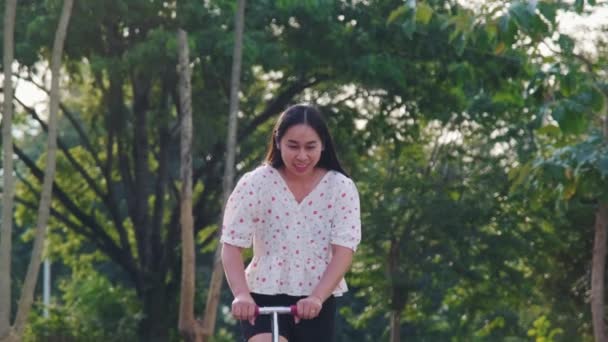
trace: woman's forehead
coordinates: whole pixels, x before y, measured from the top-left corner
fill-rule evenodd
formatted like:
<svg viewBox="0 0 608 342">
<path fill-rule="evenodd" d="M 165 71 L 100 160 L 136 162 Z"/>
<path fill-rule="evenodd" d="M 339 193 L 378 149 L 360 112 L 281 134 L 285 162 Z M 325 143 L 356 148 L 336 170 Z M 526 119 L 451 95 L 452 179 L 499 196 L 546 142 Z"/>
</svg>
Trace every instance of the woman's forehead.
<svg viewBox="0 0 608 342">
<path fill-rule="evenodd" d="M 316 142 L 321 140 L 316 130 L 309 125 L 305 124 L 298 124 L 290 127 L 286 131 L 282 138 L 288 141 L 305 142 L 305 143 L 312 142 Z"/>
</svg>

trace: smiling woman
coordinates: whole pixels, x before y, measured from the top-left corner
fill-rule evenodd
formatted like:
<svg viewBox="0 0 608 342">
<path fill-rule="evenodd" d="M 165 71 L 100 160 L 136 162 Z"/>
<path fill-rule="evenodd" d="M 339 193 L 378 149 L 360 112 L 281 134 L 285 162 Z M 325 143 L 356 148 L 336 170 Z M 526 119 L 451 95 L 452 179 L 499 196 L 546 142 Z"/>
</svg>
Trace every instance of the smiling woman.
<svg viewBox="0 0 608 342">
<path fill-rule="evenodd" d="M 285 180 L 287 186 L 293 194 L 297 202 L 301 202 L 306 195 L 318 184 L 321 179 L 327 172 L 325 168 L 316 167 L 320 159 L 323 149 L 320 137 L 315 130 L 306 124 L 298 124 L 291 127 L 277 144 L 280 152 L 280 158 L 284 163 L 283 167 L 278 170 L 281 175 Z"/>
<path fill-rule="evenodd" d="M 283 157 L 283 152 L 280 148 L 282 144 L 290 148 L 296 148 L 298 143 L 303 144 L 310 148 L 314 144 L 316 148 L 320 148 L 320 156 L 313 166 L 336 171 L 346 175 L 338 160 L 330 133 L 318 110 L 312 106 L 302 105 L 295 105 L 286 110 L 279 118 L 276 124 L 269 142 L 266 158 L 266 162 L 275 168 L 280 169 L 287 164 Z M 283 138 L 289 133 L 287 139 Z M 295 139 L 300 141 L 289 141 Z"/>
<path fill-rule="evenodd" d="M 338 161 L 330 134 L 318 110 L 308 105 L 297 105 L 289 108 L 280 116 L 271 135 L 265 163 L 241 178 L 227 202 L 222 229 L 222 258 L 227 279 L 235 299 L 232 304 L 232 315 L 240 320 L 245 341 L 270 341 L 271 324 L 268 316 L 255 317 L 256 306 L 297 306 L 298 316 L 295 321 L 286 316 L 279 317 L 279 332 L 283 341 L 333 341 L 336 298 L 348 290 L 343 276 L 350 266 L 354 252 L 360 241 L 360 218 L 359 197 L 355 184 L 346 174 Z M 253 246 L 253 258 L 245 270 L 242 258 L 242 249 Z"/>
<path fill-rule="evenodd" d="M 323 148 L 319 136 L 314 129 L 305 124 L 299 124 L 291 127 L 279 142 L 277 148 L 280 150 L 281 158 L 285 163 L 285 175 L 290 174 L 295 177 L 308 175 L 317 170 L 313 167 L 318 163 Z"/>
</svg>

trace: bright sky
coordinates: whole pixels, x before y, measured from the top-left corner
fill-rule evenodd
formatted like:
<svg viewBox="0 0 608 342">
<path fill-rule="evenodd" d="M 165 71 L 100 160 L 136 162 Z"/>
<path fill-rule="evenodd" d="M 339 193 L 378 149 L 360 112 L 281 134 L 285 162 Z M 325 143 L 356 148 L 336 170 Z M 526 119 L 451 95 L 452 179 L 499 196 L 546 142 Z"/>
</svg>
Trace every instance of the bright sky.
<svg viewBox="0 0 608 342">
<path fill-rule="evenodd" d="M 46 94 L 37 87 L 30 82 L 20 81 L 17 85 L 16 92 L 16 96 L 28 106 L 33 106 L 37 109 L 42 109 L 46 108 L 48 100 Z"/>
<path fill-rule="evenodd" d="M 594 51 L 594 45 L 590 42 L 597 39 L 600 34 L 604 35 L 604 40 L 608 42 L 608 1 L 599 1 L 602 7 L 598 7 L 593 13 L 587 16 L 580 16 L 573 13 L 567 13 L 559 16 L 560 30 L 574 37 L 578 40 L 582 42 L 581 48 L 587 51 Z M 600 29 L 603 24 L 605 28 L 603 33 L 600 32 Z"/>
<path fill-rule="evenodd" d="M 16 84 L 15 95 L 25 104 L 30 107 L 34 107 L 40 112 L 44 112 L 48 104 L 48 98 L 45 92 L 41 90 L 35 85 L 29 82 L 20 80 Z M 39 84 L 43 84 L 43 81 L 38 77 L 34 80 Z M 13 68 L 13 72 L 16 72 L 15 68 Z"/>
</svg>

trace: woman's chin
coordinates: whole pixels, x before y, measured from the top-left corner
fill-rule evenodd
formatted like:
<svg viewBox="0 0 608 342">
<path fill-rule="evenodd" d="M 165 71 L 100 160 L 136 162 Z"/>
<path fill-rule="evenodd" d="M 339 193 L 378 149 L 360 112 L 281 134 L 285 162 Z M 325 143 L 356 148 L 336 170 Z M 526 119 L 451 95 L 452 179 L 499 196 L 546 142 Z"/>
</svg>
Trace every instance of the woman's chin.
<svg viewBox="0 0 608 342">
<path fill-rule="evenodd" d="M 311 167 L 307 166 L 303 167 L 298 167 L 294 165 L 293 164 L 291 168 L 290 168 L 293 173 L 297 175 L 305 175 L 311 172 Z"/>
</svg>

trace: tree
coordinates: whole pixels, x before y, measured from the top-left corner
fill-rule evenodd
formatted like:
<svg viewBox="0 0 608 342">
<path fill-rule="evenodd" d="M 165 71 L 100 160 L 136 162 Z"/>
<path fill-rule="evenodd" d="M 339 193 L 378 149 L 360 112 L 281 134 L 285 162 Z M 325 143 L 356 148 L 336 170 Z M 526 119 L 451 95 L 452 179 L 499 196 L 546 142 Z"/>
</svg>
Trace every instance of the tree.
<svg viewBox="0 0 608 342">
<path fill-rule="evenodd" d="M 606 256 L 606 245 L 608 229 L 608 196 L 604 196 L 598 200 L 595 216 L 595 228 L 592 267 L 591 292 L 591 309 L 593 317 L 594 336 L 596 341 L 607 341 L 605 321 L 604 322 L 605 312 L 605 278 Z M 608 90 L 603 94 L 602 108 L 600 113 L 603 123 L 602 131 L 604 144 L 608 144 Z M 599 171 L 604 175 L 608 174 L 608 168 L 604 168 Z M 604 167 L 606 166 L 604 161 Z"/>
<path fill-rule="evenodd" d="M 66 65 L 71 74 L 70 84 L 80 92 L 61 106 L 75 134 L 58 141 L 64 168 L 58 175 L 55 192 L 53 217 L 57 226 L 69 227 L 70 238 L 84 239 L 119 267 L 117 278 L 134 286 L 146 314 L 140 324 L 140 337 L 145 340 L 169 338 L 169 328 L 177 326 L 177 315 L 166 315 L 177 311 L 173 298 L 179 287 L 179 239 L 179 195 L 175 165 L 179 163 L 175 150 L 178 127 L 175 114 L 181 112 L 177 98 L 174 49 L 165 49 L 175 44 L 175 27 L 179 24 L 189 32 L 196 57 L 192 85 L 197 96 L 193 99 L 193 123 L 203 139 L 195 140 L 193 148 L 193 212 L 195 233 L 214 231 L 221 206 L 221 185 L 226 117 L 214 115 L 227 106 L 229 89 L 223 86 L 230 54 L 224 47 L 234 37 L 222 28 L 229 21 L 198 1 L 186 2 L 177 7 L 179 23 L 172 16 L 173 8 L 162 3 L 141 0 L 108 4 L 102 1 L 77 6 L 66 52 Z M 266 99 L 256 92 L 263 81 L 253 68 L 245 68 L 246 92 L 253 92 L 245 103 L 246 123 L 237 133 L 237 141 L 243 141 L 284 108 L 296 96 L 317 82 L 308 73 L 289 78 Z M 18 148 L 16 153 L 30 171 L 30 182 L 41 181 L 42 172 L 36 163 L 37 153 Z M 36 7 L 34 2 L 30 8 L 38 16 L 37 25 L 49 21 L 53 14 Z M 230 1 L 217 1 L 222 13 L 234 13 L 234 7 Z M 255 39 L 263 46 L 269 46 L 267 33 L 263 27 Z M 208 235 L 200 244 L 206 246 L 215 243 L 214 235 Z M 25 190 L 19 200 L 23 203 L 32 202 Z M 25 108 L 34 118 L 39 117 L 34 108 Z M 265 25 L 269 24 L 261 14 L 256 18 Z M 270 55 L 270 49 L 259 49 Z"/>
<path fill-rule="evenodd" d="M 552 200 L 560 214 L 569 214 L 576 210 L 580 210 L 579 215 L 595 217 L 590 270 L 591 275 L 589 297 L 592 318 L 593 334 L 596 341 L 606 341 L 605 312 L 605 288 L 606 236 L 608 227 L 607 186 L 608 164 L 606 164 L 606 112 L 608 93 L 606 89 L 606 76 L 597 71 L 605 67 L 605 42 L 597 42 L 597 57 L 590 57 L 575 50 L 575 40 L 563 34 L 555 41 L 557 48 L 552 50 L 553 55 L 548 58 L 550 67 L 538 72 L 529 88 L 530 92 L 544 99 L 539 115 L 545 123 L 537 130 L 537 139 L 543 144 L 537 155 L 519 168 L 516 185 L 521 185 L 525 189 L 534 191 L 534 199 Z M 585 1 L 576 1 L 575 8 L 578 13 L 584 12 Z"/>
<path fill-rule="evenodd" d="M 576 210 L 581 212 L 577 215 L 595 216 L 593 239 L 591 268 L 590 301 L 595 341 L 605 341 L 604 305 L 604 282 L 606 247 L 606 179 L 608 172 L 606 161 L 607 154 L 604 135 L 605 128 L 599 128 L 603 124 L 587 126 L 586 120 L 598 122 L 604 121 L 605 101 L 595 89 L 577 85 L 578 90 L 568 96 L 564 96 L 568 89 L 554 89 L 555 98 L 551 114 L 558 122 L 560 126 L 548 125 L 538 132 L 540 139 L 550 138 L 550 142 L 541 150 L 536 158 L 523 165 L 518 171 L 518 178 L 522 188 L 532 192 L 536 197 L 553 200 L 558 213 L 568 214 Z M 595 103 L 586 102 L 594 97 L 599 100 Z"/>
<path fill-rule="evenodd" d="M 16 4 L 16 0 L 7 0 L 5 4 L 3 42 L 4 96 L 2 124 L 3 158 L 2 157 L 3 175 L 2 208 L 2 223 L 0 235 L 0 274 L 11 275 L 11 257 L 12 223 L 14 198 L 13 157 L 12 134 L 13 100 L 14 93 L 12 81 L 12 68 L 14 56 L 14 35 Z M 0 280 L 0 340 L 12 334 L 10 323 L 11 315 L 11 277 L 3 276 Z"/>
<path fill-rule="evenodd" d="M 181 145 L 180 150 L 180 177 L 182 181 L 180 196 L 180 220 L 182 239 L 182 273 L 180 297 L 179 324 L 179 332 L 186 341 L 200 341 L 202 336 L 201 326 L 194 316 L 195 280 L 195 247 L 192 212 L 192 114 L 191 91 L 191 75 L 187 32 L 178 29 L 178 55 L 179 93 L 181 113 L 180 126 Z"/>
<path fill-rule="evenodd" d="M 234 186 L 235 168 L 235 163 L 237 148 L 237 125 L 238 121 L 240 84 L 241 73 L 245 11 L 246 0 L 239 0 L 237 3 L 237 10 L 235 16 L 235 29 L 233 55 L 233 61 L 231 73 L 228 130 L 226 142 L 226 161 L 224 165 L 222 207 L 223 209 Z M 216 318 L 224 276 L 221 258 L 221 244 L 218 244 L 214 256 L 212 272 L 203 321 L 203 325 L 205 329 L 205 335 L 208 337 L 214 336 Z M 219 230 L 215 233 L 219 236 L 223 232 Z"/>
<path fill-rule="evenodd" d="M 534 336 L 542 336 L 547 322 L 565 330 L 566 340 L 589 334 L 591 320 L 585 302 L 587 260 L 591 258 L 590 234 L 575 230 L 576 226 L 589 226 L 592 212 L 579 203 L 557 214 L 547 196 L 531 205 L 522 200 L 530 194 L 507 197 L 505 171 L 536 156 L 572 143 L 576 138 L 558 139 L 541 130 L 546 110 L 554 111 L 558 123 L 571 121 L 579 101 L 591 93 L 570 87 L 571 95 L 552 91 L 554 83 L 574 85 L 586 77 L 567 71 L 575 68 L 538 53 L 538 45 L 549 36 L 559 49 L 568 45 L 569 38 L 554 33 L 555 12 L 568 6 L 561 2 L 538 2 L 533 11 L 526 2 L 485 2 L 481 14 L 447 1 L 418 1 L 414 9 L 394 0 L 377 2 L 261 1 L 247 4 L 247 31 L 244 35 L 237 137 L 236 173 L 260 162 L 273 117 L 292 101 L 316 102 L 326 115 L 347 169 L 360 186 L 366 221 L 363 242 L 352 273 L 348 275 L 351 286 L 349 324 L 340 324 L 343 339 L 375 341 L 385 333 L 391 312 L 394 334 L 407 339 L 501 339 L 526 336 L 526 329 L 534 326 Z M 70 94 L 61 105 L 64 116 L 59 148 L 50 227 L 54 253 L 73 265 L 83 253 L 95 260 L 90 271 L 101 273 L 111 281 L 134 289 L 141 304 L 140 340 L 168 340 L 180 324 L 176 319 L 180 272 L 180 221 L 185 208 L 179 148 L 184 107 L 178 96 L 177 27 L 187 30 L 192 69 L 192 192 L 193 231 L 198 253 L 196 276 L 209 277 L 217 241 L 218 217 L 221 213 L 228 118 L 224 113 L 232 98 L 229 79 L 234 43 L 235 1 L 112 1 L 92 0 L 75 6 L 64 59 Z M 25 2 L 15 29 L 20 70 L 34 70 L 34 61 L 51 49 L 44 44 L 57 15 L 57 0 Z M 34 225 L 35 200 L 44 176 L 42 142 L 26 136 L 16 141 L 18 185 L 16 215 L 18 226 Z M 435 154 L 425 131 L 435 126 L 462 137 L 463 143 L 442 143 Z M 24 108 L 30 116 L 20 122 L 32 132 L 49 130 L 34 108 Z M 224 315 L 218 315 L 217 340 L 232 322 Z M 196 286 L 194 308 L 205 299 L 207 286 Z M 491 155 L 494 146 L 505 155 Z M 601 63 L 594 72 L 601 76 Z"/>
<path fill-rule="evenodd" d="M 60 99 L 59 88 L 60 71 L 63 49 L 72 8 L 73 0 L 65 0 L 55 36 L 51 59 L 52 82 L 51 87 L 49 111 L 47 155 L 42 188 L 38 210 L 35 241 L 24 285 L 21 294 L 15 320 L 6 337 L 6 341 L 19 340 L 23 335 L 25 323 L 32 305 L 34 290 L 42 257 L 42 250 L 45 239 L 51 204 L 51 197 L 56 167 L 57 137 L 57 120 Z M 7 6 L 7 13 L 11 13 L 12 19 L 8 16 L 9 22 L 14 22 L 14 2 L 11 8 Z M 10 227 L 3 236 L 3 240 L 11 240 Z M 7 220 L 12 220 L 12 211 L 7 213 Z M 10 243 L 6 252 L 9 256 L 7 261 L 10 262 Z M 12 67 L 12 63 L 5 64 L 5 70 Z M 9 44 L 9 54 L 12 54 L 12 44 Z M 8 298 L 2 300 L 10 302 L 10 291 Z M 10 316 L 10 304 L 8 311 L 6 315 Z M 8 32 L 13 32 L 10 26 Z M 12 88 L 8 89 L 12 95 Z M 9 138 L 8 143 L 12 143 Z M 12 172 L 12 167 L 8 170 Z M 1 319 L 6 320 L 5 316 Z M 8 98 L 12 100 L 12 96 Z M 10 284 L 10 276 L 8 278 Z"/>
<path fill-rule="evenodd" d="M 502 235 L 505 230 L 493 223 L 503 216 L 500 211 L 507 207 L 500 198 L 505 195 L 504 181 L 506 173 L 492 165 L 492 151 L 465 144 L 465 148 L 446 154 L 443 164 L 453 177 L 463 177 L 464 184 L 476 184 L 485 179 L 485 188 L 466 191 L 453 191 L 450 185 L 437 181 L 437 185 L 425 186 L 425 181 L 435 179 L 429 175 L 408 183 L 409 174 L 425 174 L 415 170 L 425 167 L 415 165 L 416 153 L 390 166 L 373 164 L 367 170 L 390 170 L 383 174 L 363 178 L 372 180 L 370 188 L 385 189 L 367 195 L 374 215 L 370 215 L 368 227 L 388 227 L 378 234 L 386 238 L 374 239 L 369 254 L 376 257 L 381 255 L 386 257 L 386 276 L 372 278 L 386 286 L 385 298 L 390 298 L 391 324 L 391 340 L 398 340 L 399 330 L 413 331 L 416 317 L 426 301 L 421 299 L 406 319 L 404 329 L 399 323 L 409 294 L 416 293 L 418 283 L 427 280 L 423 289 L 439 283 L 441 288 L 426 294 L 432 299 L 428 307 L 432 311 L 445 295 L 443 304 L 453 309 L 456 303 L 450 298 L 450 292 L 475 291 L 479 297 L 490 291 L 473 285 L 485 277 L 479 269 L 497 275 L 499 284 L 502 278 L 522 279 L 523 269 L 503 271 L 505 260 L 496 257 L 496 234 Z M 438 101 L 436 96 L 422 92 L 423 86 L 415 84 L 416 97 L 412 97 L 406 111 L 414 124 L 398 134 L 405 137 L 409 130 L 422 131 L 425 125 L 417 123 L 417 119 L 438 119 L 444 124 L 455 122 L 447 131 L 456 131 L 468 140 L 467 125 L 480 126 L 487 136 L 498 136 L 480 144 L 506 144 L 514 150 L 505 154 L 503 160 L 494 162 L 509 168 L 509 158 L 523 157 L 535 152 L 530 127 L 537 127 L 526 114 L 542 108 L 542 98 L 522 96 L 532 74 L 534 60 L 517 48 L 515 44 L 522 44 L 532 49 L 551 33 L 547 23 L 552 23 L 554 29 L 556 7 L 543 4 L 537 14 L 524 3 L 509 4 L 502 12 L 493 7 L 490 15 L 484 20 L 472 11 L 454 6 L 447 10 L 421 2 L 414 11 L 405 5 L 388 18 L 390 23 L 402 16 L 406 18 L 400 24 L 409 36 L 424 35 L 426 40 L 432 34 L 441 38 L 447 53 L 434 46 L 435 56 L 449 57 L 437 63 L 432 56 L 419 64 L 426 71 L 423 84 L 427 83 L 449 99 Z M 505 323 L 509 314 L 501 314 L 495 309 L 496 314 L 487 325 L 473 332 L 483 336 L 518 331 L 517 322 Z M 477 227 L 487 234 L 474 231 L 454 231 L 453 237 L 436 238 L 452 226 L 425 212 L 427 207 L 437 208 L 434 214 L 448 217 L 459 227 Z M 512 241 L 509 247 L 500 250 L 512 264 L 518 263 L 517 244 L 523 242 L 517 236 L 524 233 L 513 224 L 513 232 L 507 235 Z M 453 322 L 452 336 L 465 325 L 475 324 L 476 314 L 491 315 L 493 308 L 477 305 L 466 311 L 467 323 Z M 492 173 L 480 179 L 464 177 L 477 169 L 467 159 Z M 452 276 L 445 276 L 442 270 L 459 273 L 469 286 L 461 286 L 458 281 L 450 287 Z M 445 37 L 438 34 L 433 29 L 436 22 L 454 29 Z M 409 44 L 407 50 L 409 58 L 420 49 L 416 44 Z M 384 158 L 394 162 L 400 156 L 385 152 Z M 388 175 L 392 169 L 401 179 L 394 181 Z M 480 206 L 472 216 L 461 217 L 476 206 Z M 498 305 L 504 297 L 495 295 L 491 302 Z M 443 260 L 450 260 L 455 266 L 443 268 Z M 366 296 L 373 299 L 377 296 L 374 288 Z M 371 277 L 361 287 L 374 286 Z M 419 254 L 409 260 L 404 258 L 415 251 Z M 459 160 L 460 168 L 451 166 L 454 159 Z M 446 82 L 434 75 L 449 75 Z M 431 273 L 441 273 L 439 282 Z M 387 130 L 366 128 L 375 133 Z M 401 145 L 415 144 L 405 139 L 394 139 L 407 141 Z M 494 191 L 497 198 L 485 197 Z M 458 83 L 464 73 L 467 81 Z M 366 154 L 374 157 L 378 150 Z M 517 139 L 517 144 L 508 143 L 512 139 Z M 409 196 L 421 199 L 409 201 Z M 484 61 L 479 55 L 487 55 Z M 485 153 L 469 153 L 478 150 Z M 427 298 L 421 294 L 415 298 Z"/>
</svg>

